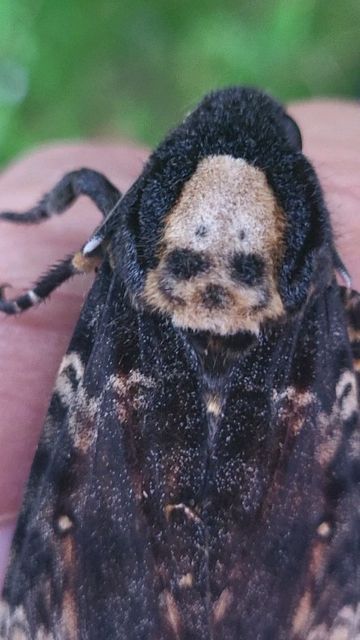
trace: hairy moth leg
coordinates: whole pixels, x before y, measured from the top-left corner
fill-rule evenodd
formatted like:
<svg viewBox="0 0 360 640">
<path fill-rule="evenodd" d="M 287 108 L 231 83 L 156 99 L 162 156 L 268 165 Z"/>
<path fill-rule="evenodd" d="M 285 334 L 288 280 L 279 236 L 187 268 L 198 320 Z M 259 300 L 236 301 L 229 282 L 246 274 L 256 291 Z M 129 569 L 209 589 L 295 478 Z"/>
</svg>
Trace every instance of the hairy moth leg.
<svg viewBox="0 0 360 640">
<path fill-rule="evenodd" d="M 0 219 L 22 224 L 36 224 L 48 219 L 53 215 L 63 213 L 79 196 L 84 195 L 89 197 L 95 204 L 105 217 L 114 208 L 121 198 L 121 193 L 105 176 L 93 170 L 85 168 L 68 173 L 58 182 L 52 190 L 45 194 L 38 204 L 24 213 L 19 213 L 8 211 L 0 213 Z"/>
<path fill-rule="evenodd" d="M 36 206 L 23 213 L 18 213 L 9 211 L 0 213 L 0 219 L 21 224 L 34 224 L 42 222 L 55 214 L 61 214 L 81 195 L 86 195 L 93 201 L 105 217 L 113 212 L 121 198 L 121 193 L 105 176 L 95 171 L 85 168 L 66 174 L 53 189 L 46 194 Z M 102 249 L 97 242 L 96 249 L 91 255 L 84 256 L 82 252 L 77 253 L 52 266 L 45 275 L 39 278 L 32 289 L 14 299 L 6 300 L 4 296 L 4 291 L 7 285 L 0 286 L 0 311 L 10 315 L 19 313 L 30 308 L 44 300 L 60 285 L 74 275 L 91 271 L 95 269 L 101 260 Z"/>
<path fill-rule="evenodd" d="M 101 261 L 101 256 L 98 254 L 90 256 L 84 256 L 81 251 L 73 255 L 52 266 L 44 275 L 37 280 L 33 288 L 29 290 L 25 293 L 13 299 L 6 300 L 3 296 L 3 291 L 8 285 L 4 285 L 0 287 L 0 311 L 6 314 L 11 315 L 20 313 L 38 304 L 43 301 L 57 288 L 68 279 L 74 275 L 89 272 L 96 269 Z"/>
</svg>

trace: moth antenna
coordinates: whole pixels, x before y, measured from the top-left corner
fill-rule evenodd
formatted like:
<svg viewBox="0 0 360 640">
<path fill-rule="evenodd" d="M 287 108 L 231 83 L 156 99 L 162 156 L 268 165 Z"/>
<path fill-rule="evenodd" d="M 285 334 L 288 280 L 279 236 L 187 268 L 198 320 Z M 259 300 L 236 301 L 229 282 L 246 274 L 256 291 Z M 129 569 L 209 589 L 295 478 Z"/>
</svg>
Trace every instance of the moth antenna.
<svg viewBox="0 0 360 640">
<path fill-rule="evenodd" d="M 104 238 L 100 236 L 96 235 L 93 235 L 85 245 L 83 248 L 82 252 L 84 256 L 90 254 L 94 251 L 101 245 L 104 240 Z"/>
<path fill-rule="evenodd" d="M 7 283 L 0 286 L 0 312 L 10 315 L 18 314 L 42 302 L 56 289 L 63 283 L 76 274 L 86 273 L 95 270 L 101 261 L 101 256 L 97 255 L 86 258 L 81 251 L 70 256 L 50 267 L 48 271 L 36 281 L 35 285 L 25 293 L 13 299 L 5 299 L 4 294 L 4 289 L 12 286 Z"/>
<path fill-rule="evenodd" d="M 66 174 L 55 186 L 52 190 L 45 194 L 38 204 L 24 213 L 19 213 L 10 211 L 0 212 L 0 219 L 21 224 L 36 224 L 44 221 L 55 215 L 63 213 L 79 196 L 84 195 L 90 198 L 105 217 L 112 213 L 116 209 L 117 205 L 121 198 L 121 193 L 105 176 L 96 171 L 85 168 Z"/>
<path fill-rule="evenodd" d="M 82 251 L 84 255 L 92 254 L 93 252 L 101 246 L 112 232 L 112 220 L 115 213 L 121 201 L 123 196 L 120 194 L 118 199 L 112 208 L 106 216 L 103 222 L 96 229 L 83 248 Z"/>
<path fill-rule="evenodd" d="M 352 281 L 351 277 L 346 269 L 337 269 L 337 271 L 344 282 L 347 288 L 350 289 L 352 288 Z"/>
<path fill-rule="evenodd" d="M 347 288 L 351 289 L 352 283 L 351 277 L 338 253 L 335 249 L 333 255 L 335 269 L 344 282 Z"/>
</svg>

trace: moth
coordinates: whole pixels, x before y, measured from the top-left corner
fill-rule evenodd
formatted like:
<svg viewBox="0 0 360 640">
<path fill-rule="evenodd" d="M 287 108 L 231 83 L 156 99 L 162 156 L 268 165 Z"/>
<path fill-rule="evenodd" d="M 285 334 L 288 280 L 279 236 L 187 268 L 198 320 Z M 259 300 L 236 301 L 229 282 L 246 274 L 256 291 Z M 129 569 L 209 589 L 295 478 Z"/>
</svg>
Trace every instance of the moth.
<svg viewBox="0 0 360 640">
<path fill-rule="evenodd" d="M 360 300 L 337 253 L 329 216 L 316 173 L 302 152 L 300 129 L 280 104 L 259 90 L 240 87 L 211 92 L 157 148 L 132 186 L 124 196 L 103 176 L 86 168 L 69 174 L 28 213 L 3 212 L 2 220 L 35 224 L 63 211 L 80 195 L 90 196 L 105 217 L 81 251 L 51 268 L 30 291 L 15 299 L 0 299 L 0 311 L 17 314 L 40 302 L 70 276 L 97 268 L 96 277 L 61 365 L 17 525 L 2 599 L 0 638 L 23 640 L 354 640 L 360 638 L 360 507 L 359 490 L 360 468 L 358 376 L 360 369 Z M 346 280 L 346 287 L 338 285 L 338 274 Z"/>
</svg>

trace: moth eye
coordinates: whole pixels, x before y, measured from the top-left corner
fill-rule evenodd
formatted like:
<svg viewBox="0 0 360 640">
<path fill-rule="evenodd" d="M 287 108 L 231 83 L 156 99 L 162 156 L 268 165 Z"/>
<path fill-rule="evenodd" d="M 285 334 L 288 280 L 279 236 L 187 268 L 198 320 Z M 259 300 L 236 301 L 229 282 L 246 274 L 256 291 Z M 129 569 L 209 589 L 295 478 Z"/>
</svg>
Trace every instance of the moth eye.
<svg viewBox="0 0 360 640">
<path fill-rule="evenodd" d="M 239 234 L 239 238 L 240 240 L 244 240 L 245 236 L 246 235 L 244 230 L 242 230 L 244 229 L 240 230 Z"/>
<path fill-rule="evenodd" d="M 166 260 L 166 265 L 171 274 L 177 278 L 187 280 L 195 276 L 208 270 L 210 265 L 209 260 L 201 254 L 189 249 L 174 249 L 168 256 Z"/>
<path fill-rule="evenodd" d="M 236 253 L 231 261 L 231 272 L 234 279 L 249 286 L 253 286 L 260 283 L 264 275 L 265 265 L 263 259 L 254 254 Z"/>
</svg>

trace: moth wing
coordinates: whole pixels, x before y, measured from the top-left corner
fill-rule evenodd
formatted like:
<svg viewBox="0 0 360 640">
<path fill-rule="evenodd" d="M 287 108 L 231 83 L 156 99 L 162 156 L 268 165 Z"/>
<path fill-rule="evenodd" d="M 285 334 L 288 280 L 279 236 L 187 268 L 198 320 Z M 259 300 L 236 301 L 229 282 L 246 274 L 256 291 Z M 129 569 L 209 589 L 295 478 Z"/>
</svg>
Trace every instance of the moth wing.
<svg viewBox="0 0 360 640">
<path fill-rule="evenodd" d="M 11 558 L 4 589 L 1 615 L 0 638 L 40 638 L 68 640 L 105 637 L 152 638 L 157 629 L 154 562 L 147 538 L 147 526 L 139 508 L 141 483 L 133 456 L 134 439 L 129 433 L 136 403 L 141 403 L 152 382 L 131 372 L 137 371 L 138 360 L 136 316 L 126 303 L 123 288 L 112 275 L 109 266 L 104 264 L 88 297 L 66 355 L 61 365 L 45 426 L 34 460 L 28 486 L 13 542 Z"/>
<path fill-rule="evenodd" d="M 324 517 L 318 526 L 310 557 L 307 584 L 294 617 L 294 628 L 298 633 L 302 627 L 305 639 L 334 640 L 341 637 L 347 640 L 354 640 L 360 636 L 360 495 L 359 487 L 360 477 L 360 434 L 359 430 L 360 372 L 360 293 L 345 287 L 339 287 L 340 310 L 348 342 L 340 336 L 337 349 L 333 351 L 332 369 L 336 372 L 334 402 L 328 413 L 320 413 L 318 424 L 323 436 L 320 452 L 320 459 L 324 467 L 325 491 L 325 510 Z M 335 325 L 329 329 L 341 336 L 340 327 Z M 337 314 L 330 308 L 332 318 Z"/>
<path fill-rule="evenodd" d="M 345 287 L 340 287 L 340 294 L 344 306 L 347 329 L 350 344 L 352 349 L 354 370 L 359 382 L 360 368 L 360 294 L 358 291 L 349 289 Z M 360 394 L 360 387 L 358 387 L 358 391 Z"/>
<path fill-rule="evenodd" d="M 259 344 L 235 365 L 222 420 L 218 428 L 218 448 L 213 457 L 218 463 L 214 483 L 222 494 L 214 514 L 214 535 L 209 535 L 214 628 L 216 638 L 234 638 L 240 627 L 243 638 L 272 637 L 282 640 L 333 640 L 340 638 L 355 640 L 360 632 L 359 608 L 360 594 L 359 482 L 360 454 L 359 431 L 359 401 L 356 374 L 357 332 L 360 326 L 360 296 L 356 293 L 351 294 L 351 310 L 344 306 L 344 294 L 335 284 L 317 297 L 284 328 L 280 326 L 260 338 Z"/>
</svg>

